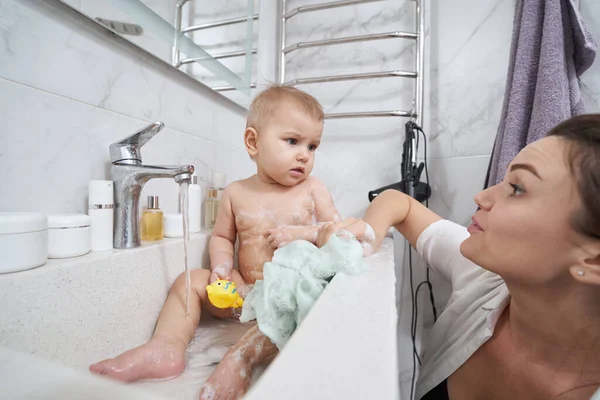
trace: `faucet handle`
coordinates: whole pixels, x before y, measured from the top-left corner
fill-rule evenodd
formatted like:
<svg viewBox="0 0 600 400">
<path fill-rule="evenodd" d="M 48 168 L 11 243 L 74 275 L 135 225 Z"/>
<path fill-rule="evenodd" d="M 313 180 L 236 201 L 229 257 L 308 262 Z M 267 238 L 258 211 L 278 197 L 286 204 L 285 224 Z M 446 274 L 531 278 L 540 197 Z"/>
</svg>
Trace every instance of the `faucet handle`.
<svg viewBox="0 0 600 400">
<path fill-rule="evenodd" d="M 122 140 L 114 143 L 109 146 L 111 163 L 121 162 L 129 164 L 141 164 L 142 162 L 140 149 L 161 130 L 165 127 L 162 122 L 154 122 Z"/>
</svg>

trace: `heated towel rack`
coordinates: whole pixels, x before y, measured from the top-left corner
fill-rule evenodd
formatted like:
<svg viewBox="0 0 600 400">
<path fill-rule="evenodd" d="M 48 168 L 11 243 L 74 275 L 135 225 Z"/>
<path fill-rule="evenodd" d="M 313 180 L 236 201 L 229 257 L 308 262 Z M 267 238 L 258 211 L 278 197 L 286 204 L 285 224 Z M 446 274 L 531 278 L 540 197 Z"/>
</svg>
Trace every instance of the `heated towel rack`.
<svg viewBox="0 0 600 400">
<path fill-rule="evenodd" d="M 172 64 L 175 68 L 179 68 L 184 65 L 203 60 L 205 58 L 189 58 L 181 59 L 181 54 L 178 41 L 179 34 L 187 34 L 191 32 L 199 31 L 219 27 L 242 23 L 246 23 L 249 19 L 258 20 L 258 14 L 247 16 L 238 17 L 186 27 L 182 26 L 183 7 L 189 0 L 179 0 L 176 5 L 175 26 L 175 39 L 172 54 Z M 247 54 L 246 50 L 239 50 L 223 53 L 211 54 L 210 59 L 221 59 L 246 56 Z M 235 90 L 236 88 L 232 86 L 212 87 L 214 91 L 222 91 Z M 253 48 L 250 53 L 257 54 L 257 48 Z M 256 83 L 250 83 L 251 89 L 256 87 Z"/>
<path fill-rule="evenodd" d="M 402 117 L 414 119 L 419 126 L 423 126 L 424 66 L 424 0 L 415 0 L 415 20 L 416 32 L 395 31 L 321 40 L 302 42 L 291 44 L 286 44 L 286 22 L 297 15 L 307 13 L 336 8 L 383 1 L 385 0 L 344 0 L 298 7 L 287 12 L 286 0 L 281 0 L 281 25 L 278 35 L 279 46 L 277 59 L 279 83 L 284 83 L 293 86 L 307 84 L 382 78 L 392 78 L 415 79 L 412 107 L 407 110 L 389 110 L 330 113 L 326 114 L 324 118 L 331 119 L 377 117 Z M 350 74 L 300 78 L 286 81 L 286 55 L 299 49 L 367 41 L 375 41 L 385 39 L 410 40 L 415 42 L 415 66 L 414 71 L 397 70 Z M 256 20 L 260 17 L 256 14 L 186 27 L 182 27 L 182 8 L 189 0 L 181 0 L 177 3 L 175 25 L 176 31 L 184 34 L 200 30 L 247 22 L 249 18 Z M 176 34 L 172 57 L 172 64 L 177 68 L 202 59 L 196 58 L 181 59 Z M 211 58 L 218 59 L 245 56 L 246 50 L 241 50 L 223 53 L 213 54 Z M 212 87 L 212 89 L 221 92 L 235 90 L 233 86 Z M 256 55 L 257 49 L 252 48 L 251 53 Z M 256 83 L 252 82 L 249 87 L 256 88 Z"/>
<path fill-rule="evenodd" d="M 424 69 L 424 19 L 423 0 L 415 0 L 415 10 L 416 32 L 409 32 L 397 31 L 311 41 L 286 44 L 286 21 L 299 14 L 381 1 L 383 0 L 345 0 L 297 7 L 291 11 L 286 11 L 286 0 L 282 0 L 281 28 L 279 32 L 279 39 L 280 43 L 278 59 L 279 83 L 293 85 L 381 78 L 389 77 L 415 79 L 415 86 L 412 109 L 406 110 L 364 111 L 356 112 L 334 113 L 325 114 L 325 118 L 330 119 L 376 117 L 405 117 L 414 119 L 418 125 L 422 127 L 423 115 Z M 286 81 L 286 55 L 300 49 L 357 42 L 382 40 L 385 39 L 393 39 L 410 40 L 415 42 L 415 71 L 406 71 L 398 70 L 302 78 Z"/>
</svg>

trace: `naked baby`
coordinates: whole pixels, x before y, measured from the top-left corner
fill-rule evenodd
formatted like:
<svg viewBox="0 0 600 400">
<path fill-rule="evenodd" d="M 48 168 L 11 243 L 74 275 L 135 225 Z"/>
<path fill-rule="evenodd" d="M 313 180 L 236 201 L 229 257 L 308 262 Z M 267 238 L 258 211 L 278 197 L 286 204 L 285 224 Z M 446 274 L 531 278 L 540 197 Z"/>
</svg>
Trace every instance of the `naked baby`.
<svg viewBox="0 0 600 400">
<path fill-rule="evenodd" d="M 209 304 L 205 287 L 219 278 L 234 281 L 242 296 L 250 290 L 249 285 L 263 278 L 263 264 L 271 260 L 274 250 L 294 240 L 302 239 L 315 243 L 320 225 L 341 220 L 330 194 L 320 181 L 310 175 L 323 130 L 323 111 L 316 99 L 306 93 L 291 87 L 275 85 L 260 93 L 251 104 L 244 134 L 244 143 L 249 155 L 256 164 L 256 174 L 244 180 L 233 182 L 224 191 L 209 245 L 211 270 L 197 269 L 192 271 L 192 312 L 186 318 L 185 309 L 185 276 L 180 276 L 174 284 L 159 317 L 154 334 L 150 341 L 117 357 L 92 365 L 90 371 L 124 381 L 152 378 L 167 378 L 179 375 L 185 367 L 185 352 L 199 323 L 202 309 L 219 318 L 231 318 L 232 309 L 219 309 Z M 244 395 L 250 385 L 253 368 L 273 358 L 277 352 L 277 347 L 254 326 L 228 352 L 200 391 L 200 399 L 237 399 Z M 238 269 L 233 268 L 235 239 L 238 243 L 237 261 Z"/>
</svg>

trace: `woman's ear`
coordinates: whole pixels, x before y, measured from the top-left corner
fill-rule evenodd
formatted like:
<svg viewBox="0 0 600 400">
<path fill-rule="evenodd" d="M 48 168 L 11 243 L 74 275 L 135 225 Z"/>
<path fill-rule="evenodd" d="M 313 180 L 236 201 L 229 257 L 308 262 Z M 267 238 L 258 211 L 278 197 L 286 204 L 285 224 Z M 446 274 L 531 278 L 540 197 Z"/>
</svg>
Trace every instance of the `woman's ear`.
<svg viewBox="0 0 600 400">
<path fill-rule="evenodd" d="M 578 281 L 582 283 L 591 284 L 600 286 L 600 254 L 598 254 L 594 257 L 588 258 L 582 262 L 570 268 L 570 272 L 573 277 Z"/>
<path fill-rule="evenodd" d="M 251 158 L 254 159 L 258 153 L 258 133 L 253 127 L 247 127 L 244 133 L 244 143 L 248 153 Z"/>
</svg>

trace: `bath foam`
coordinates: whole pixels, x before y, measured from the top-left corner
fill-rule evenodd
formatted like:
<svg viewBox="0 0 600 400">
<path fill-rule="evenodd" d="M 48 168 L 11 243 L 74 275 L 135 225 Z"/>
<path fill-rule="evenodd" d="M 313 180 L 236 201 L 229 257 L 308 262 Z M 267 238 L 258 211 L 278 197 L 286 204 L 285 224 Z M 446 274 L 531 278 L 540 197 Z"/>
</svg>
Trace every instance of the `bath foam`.
<svg viewBox="0 0 600 400">
<path fill-rule="evenodd" d="M 240 320 L 242 322 L 256 320 L 259 328 L 279 349 L 283 348 L 295 330 L 302 322 L 328 283 L 335 274 L 340 273 L 355 275 L 366 272 L 366 263 L 363 257 L 363 247 L 348 231 L 341 235 L 333 235 L 327 243 L 320 249 L 310 242 L 303 240 L 296 240 L 276 250 L 271 262 L 264 263 L 263 279 L 256 282 L 254 287 L 245 299 Z"/>
</svg>

